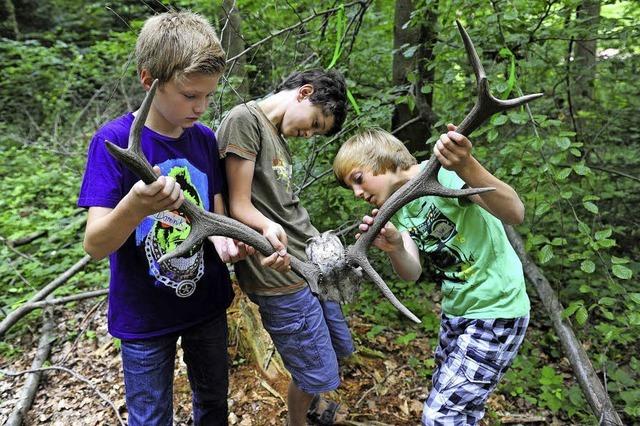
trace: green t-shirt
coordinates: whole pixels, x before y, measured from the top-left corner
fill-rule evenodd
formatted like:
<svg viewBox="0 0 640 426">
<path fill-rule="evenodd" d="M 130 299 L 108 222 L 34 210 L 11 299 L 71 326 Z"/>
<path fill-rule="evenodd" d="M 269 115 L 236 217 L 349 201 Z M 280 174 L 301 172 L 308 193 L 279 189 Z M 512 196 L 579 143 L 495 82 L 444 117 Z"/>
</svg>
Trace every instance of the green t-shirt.
<svg viewBox="0 0 640 426">
<path fill-rule="evenodd" d="M 255 163 L 253 179 L 251 187 L 251 200 L 256 209 L 269 219 L 283 226 L 288 238 L 287 252 L 303 261 L 308 260 L 305 253 L 306 241 L 319 233 L 311 223 L 308 213 L 301 205 L 292 182 L 292 158 L 286 141 L 254 101 L 235 106 L 223 119 L 217 132 L 217 136 L 221 157 L 232 154 Z M 246 293 L 262 295 L 271 295 L 288 294 L 298 291 L 306 285 L 305 281 L 294 272 L 282 273 L 261 266 L 257 257 L 252 256 L 234 265 L 239 284 Z"/>
<path fill-rule="evenodd" d="M 526 290 L 521 262 L 508 240 L 501 221 L 476 204 L 455 198 L 426 196 L 417 199 L 402 207 L 390 220 L 401 231 L 407 231 L 418 248 L 435 267 L 442 281 L 442 310 L 446 315 L 477 319 L 498 318 L 516 318 L 529 314 L 530 305 Z M 439 182 L 448 188 L 459 189 L 466 183 L 454 172 L 441 168 L 438 175 Z"/>
</svg>

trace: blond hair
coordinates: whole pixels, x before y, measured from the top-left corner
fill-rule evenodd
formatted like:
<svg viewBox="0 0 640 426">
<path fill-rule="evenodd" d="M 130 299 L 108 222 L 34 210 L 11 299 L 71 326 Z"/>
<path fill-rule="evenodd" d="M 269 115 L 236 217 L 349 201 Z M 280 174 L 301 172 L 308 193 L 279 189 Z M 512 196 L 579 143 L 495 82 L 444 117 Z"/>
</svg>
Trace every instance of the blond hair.
<svg viewBox="0 0 640 426">
<path fill-rule="evenodd" d="M 160 83 L 165 83 L 175 78 L 179 78 L 195 73 L 201 73 L 209 75 L 220 74 L 224 69 L 226 61 L 225 53 L 213 28 L 206 19 L 195 13 L 187 11 L 171 11 L 148 18 L 145 22 L 138 37 L 136 45 L 136 55 L 138 74 L 144 69 L 148 70 L 154 79 L 159 79 Z"/>
<path fill-rule="evenodd" d="M 355 169 L 364 169 L 376 175 L 391 171 L 406 170 L 417 163 L 416 159 L 412 156 L 403 143 L 391 134 L 379 128 L 369 128 L 361 131 L 347 140 L 340 148 L 333 162 L 333 171 L 339 183 L 346 188 L 345 177 Z"/>
</svg>

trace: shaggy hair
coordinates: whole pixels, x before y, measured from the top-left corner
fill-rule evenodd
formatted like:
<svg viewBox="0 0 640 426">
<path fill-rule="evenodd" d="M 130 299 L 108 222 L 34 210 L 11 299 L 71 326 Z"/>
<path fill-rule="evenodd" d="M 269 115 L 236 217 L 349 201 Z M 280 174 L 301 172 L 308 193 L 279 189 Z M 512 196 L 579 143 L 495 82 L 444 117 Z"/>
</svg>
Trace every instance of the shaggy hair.
<svg viewBox="0 0 640 426">
<path fill-rule="evenodd" d="M 196 73 L 211 75 L 221 74 L 226 64 L 226 55 L 212 26 L 206 19 L 195 13 L 187 11 L 171 11 L 148 18 L 145 22 L 138 37 L 136 45 L 136 55 L 138 74 L 145 68 L 149 71 L 151 75 L 161 83 L 169 82 L 174 78 L 178 79 Z"/>
<path fill-rule="evenodd" d="M 345 182 L 345 178 L 355 169 L 363 169 L 371 172 L 375 175 L 382 174 L 388 171 L 406 170 L 417 163 L 416 159 L 410 153 L 403 143 L 391 134 L 379 128 L 369 128 L 361 131 L 347 140 L 340 148 L 333 162 L 333 171 L 339 183 L 344 187 L 348 187 Z"/>
<path fill-rule="evenodd" d="M 341 73 L 334 70 L 314 69 L 300 72 L 295 72 L 290 75 L 276 88 L 276 92 L 287 90 L 297 89 L 307 84 L 311 85 L 314 89 L 309 99 L 312 104 L 320 106 L 325 116 L 333 115 L 334 123 L 331 129 L 327 133 L 327 137 L 339 133 L 346 118 L 347 101 L 346 92 L 346 83 Z"/>
</svg>

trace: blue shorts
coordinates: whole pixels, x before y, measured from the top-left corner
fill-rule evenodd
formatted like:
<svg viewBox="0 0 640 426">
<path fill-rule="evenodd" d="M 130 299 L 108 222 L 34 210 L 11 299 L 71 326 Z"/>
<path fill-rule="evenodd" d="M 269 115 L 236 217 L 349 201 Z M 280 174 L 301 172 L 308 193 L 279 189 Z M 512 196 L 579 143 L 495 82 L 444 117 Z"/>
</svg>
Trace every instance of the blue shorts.
<svg viewBox="0 0 640 426">
<path fill-rule="evenodd" d="M 436 367 L 433 376 L 433 387 L 424 405 L 422 424 L 428 426 L 463 426 L 479 424 L 485 412 L 485 402 L 513 361 L 524 338 L 530 316 L 511 319 L 469 319 L 461 317 L 448 317 L 443 314 L 440 327 L 439 342 L 435 355 Z"/>
<path fill-rule="evenodd" d="M 339 304 L 335 302 L 322 302 L 310 292 L 309 287 L 305 288 L 295 293 L 275 296 L 248 295 L 250 299 L 259 306 L 263 325 L 270 335 L 295 385 L 306 393 L 315 394 L 335 390 L 339 385 L 340 381 L 338 365 L 338 359 L 350 355 L 354 350 L 352 338 Z"/>
</svg>

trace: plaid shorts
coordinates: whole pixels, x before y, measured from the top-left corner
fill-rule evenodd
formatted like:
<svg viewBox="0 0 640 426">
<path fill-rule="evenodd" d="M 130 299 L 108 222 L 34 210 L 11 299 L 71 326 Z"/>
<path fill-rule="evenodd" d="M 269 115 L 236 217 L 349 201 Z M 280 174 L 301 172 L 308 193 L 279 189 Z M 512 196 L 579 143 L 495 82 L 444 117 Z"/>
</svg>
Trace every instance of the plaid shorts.
<svg viewBox="0 0 640 426">
<path fill-rule="evenodd" d="M 488 397 L 511 364 L 523 340 L 529 321 L 529 316 L 511 319 L 469 319 L 461 317 L 448 317 L 443 314 L 439 336 L 439 344 L 435 354 L 436 365 L 433 376 L 433 387 L 424 405 L 422 420 L 422 425 L 447 426 L 477 425 L 484 414 L 485 410 L 484 406 Z"/>
</svg>

